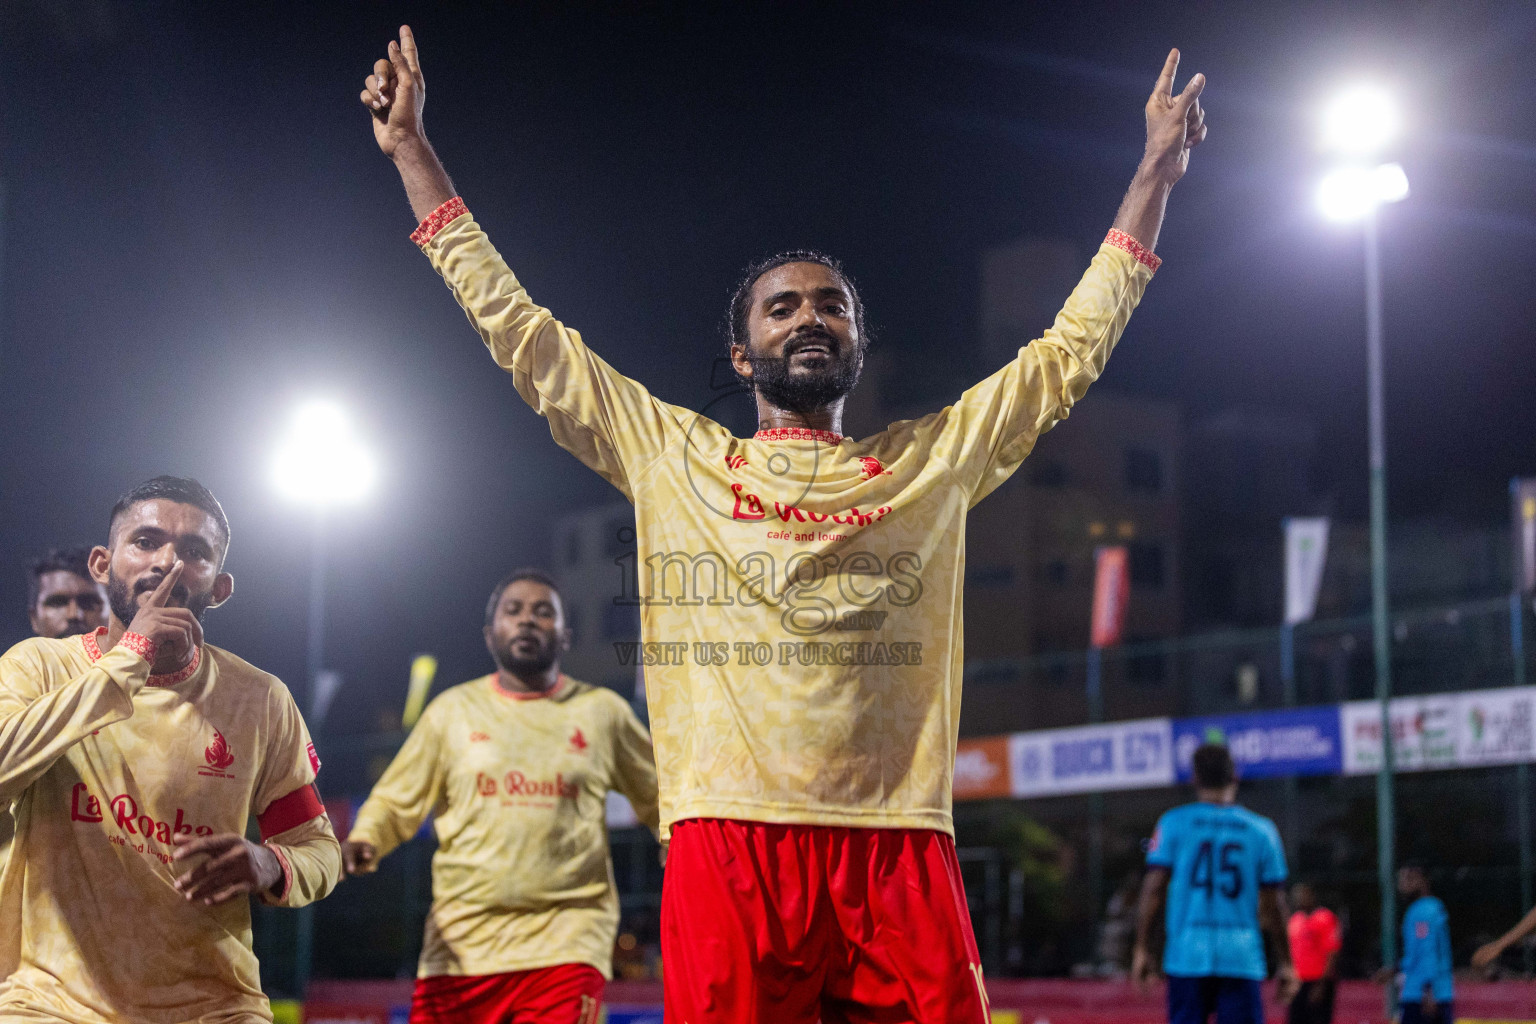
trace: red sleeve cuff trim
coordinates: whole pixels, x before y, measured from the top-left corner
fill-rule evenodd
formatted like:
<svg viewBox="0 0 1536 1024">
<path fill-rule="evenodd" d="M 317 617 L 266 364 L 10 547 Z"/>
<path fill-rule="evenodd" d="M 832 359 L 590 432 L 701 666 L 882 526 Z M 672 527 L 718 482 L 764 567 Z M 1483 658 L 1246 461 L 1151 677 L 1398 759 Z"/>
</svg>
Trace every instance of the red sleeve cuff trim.
<svg viewBox="0 0 1536 1024">
<path fill-rule="evenodd" d="M 1111 229 L 1105 239 L 1105 243 L 1123 250 L 1154 272 L 1158 269 L 1161 264 L 1162 260 L 1130 235 L 1117 229 Z"/>
<path fill-rule="evenodd" d="M 424 219 L 410 237 L 412 242 L 419 246 L 425 246 L 444 227 L 453 220 L 463 215 L 467 215 L 468 211 L 461 197 L 456 196 L 441 205 Z"/>
<path fill-rule="evenodd" d="M 137 653 L 148 662 L 152 664 L 155 660 L 157 652 L 157 644 L 146 636 L 132 632 L 125 632 L 120 639 L 119 643 Z"/>
<path fill-rule="evenodd" d="M 293 877 L 291 865 L 287 856 L 279 846 L 268 846 L 278 860 L 283 872 L 282 884 L 278 892 L 272 894 L 269 889 L 267 895 L 272 901 L 281 901 L 286 899 L 292 887 Z"/>
<path fill-rule="evenodd" d="M 274 801 L 258 816 L 258 824 L 263 841 L 303 824 L 325 813 L 323 805 L 313 785 L 306 785 Z"/>
</svg>

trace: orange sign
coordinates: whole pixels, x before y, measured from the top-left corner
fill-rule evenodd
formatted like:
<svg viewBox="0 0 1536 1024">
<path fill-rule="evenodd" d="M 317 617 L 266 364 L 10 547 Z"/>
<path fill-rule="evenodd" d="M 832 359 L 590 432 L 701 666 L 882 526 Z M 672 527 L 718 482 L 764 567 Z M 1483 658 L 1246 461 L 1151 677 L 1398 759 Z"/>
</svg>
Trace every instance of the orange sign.
<svg viewBox="0 0 1536 1024">
<path fill-rule="evenodd" d="M 953 789 L 954 800 L 974 800 L 1011 796 L 1011 789 L 1008 762 L 1008 743 L 1006 735 L 960 740 L 956 756 Z"/>
</svg>

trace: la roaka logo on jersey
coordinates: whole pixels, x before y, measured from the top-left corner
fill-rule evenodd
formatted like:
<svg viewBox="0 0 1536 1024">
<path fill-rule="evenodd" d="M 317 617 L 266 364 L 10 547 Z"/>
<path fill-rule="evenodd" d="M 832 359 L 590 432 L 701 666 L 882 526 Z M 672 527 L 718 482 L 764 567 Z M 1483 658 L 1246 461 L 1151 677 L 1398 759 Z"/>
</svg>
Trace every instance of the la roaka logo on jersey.
<svg viewBox="0 0 1536 1024">
<path fill-rule="evenodd" d="M 775 518 L 784 523 L 796 522 L 821 524 L 829 521 L 838 525 L 862 527 L 881 520 L 892 511 L 893 506 L 884 505 L 862 511 L 856 506 L 844 511 L 831 513 L 810 512 L 797 506 L 772 501 L 773 513 L 769 513 L 765 499 L 745 489 L 743 484 L 737 483 L 729 485 L 733 496 L 731 519 L 738 521 L 768 521 Z"/>
<path fill-rule="evenodd" d="M 111 798 L 106 809 L 110 809 L 112 822 L 124 835 L 151 839 L 164 844 L 170 844 L 174 835 L 210 836 L 215 832 L 209 825 L 193 825 L 187 821 L 185 811 L 177 807 L 174 818 L 169 821 L 158 819 L 147 813 L 142 813 L 137 801 L 129 794 L 124 793 Z M 85 783 L 75 783 L 71 793 L 71 821 L 100 824 L 106 820 L 103 806 L 99 798 L 91 794 Z"/>
<path fill-rule="evenodd" d="M 474 731 L 469 734 L 469 742 L 488 742 L 490 739 L 489 735 L 483 732 L 478 731 Z"/>
<path fill-rule="evenodd" d="M 223 735 L 215 727 L 213 742 L 204 750 L 205 766 L 198 769 L 197 774 L 208 777 L 235 778 L 225 771 L 233 765 L 235 757 Z"/>
<path fill-rule="evenodd" d="M 585 739 L 581 729 L 575 728 L 571 736 L 569 742 L 570 750 L 577 753 L 585 754 L 588 747 L 588 743 Z"/>
<path fill-rule="evenodd" d="M 477 773 L 476 788 L 479 795 L 489 797 L 500 795 L 511 797 L 576 800 L 579 795 L 579 786 L 576 782 L 565 779 L 563 773 L 557 773 L 553 779 L 546 778 L 542 779 L 530 777 L 515 769 L 507 772 L 500 781 L 484 773 Z"/>
</svg>

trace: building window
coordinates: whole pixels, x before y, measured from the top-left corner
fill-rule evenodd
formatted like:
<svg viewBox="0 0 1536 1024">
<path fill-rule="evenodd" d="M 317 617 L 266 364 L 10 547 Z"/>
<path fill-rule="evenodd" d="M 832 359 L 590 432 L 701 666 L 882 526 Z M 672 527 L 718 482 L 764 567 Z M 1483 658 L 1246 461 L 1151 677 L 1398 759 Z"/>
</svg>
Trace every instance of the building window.
<svg viewBox="0 0 1536 1024">
<path fill-rule="evenodd" d="M 1160 456 L 1156 451 L 1142 448 L 1129 448 L 1125 454 L 1125 477 L 1127 490 L 1148 493 L 1160 493 L 1163 488 L 1163 479 Z"/>
<path fill-rule="evenodd" d="M 639 614 L 636 605 L 610 603 L 605 606 L 603 616 L 603 635 L 605 640 L 629 639 L 639 635 Z"/>
<path fill-rule="evenodd" d="M 1013 581 L 1013 571 L 1011 566 L 999 564 L 974 567 L 967 569 L 965 582 L 967 586 L 978 587 L 1000 587 L 1010 585 Z"/>
<path fill-rule="evenodd" d="M 1164 554 L 1162 545 L 1156 542 L 1142 541 L 1127 544 L 1130 580 L 1133 586 L 1146 589 L 1161 589 L 1164 585 Z"/>
<path fill-rule="evenodd" d="M 1068 474 L 1064 463 L 1049 459 L 1041 459 L 1037 461 L 1032 461 L 1029 479 L 1032 485 L 1042 487 L 1065 487 L 1068 482 Z"/>
<path fill-rule="evenodd" d="M 1063 560 L 1055 559 L 1047 562 L 1041 567 L 1041 577 L 1043 582 L 1054 587 L 1065 587 L 1069 580 L 1069 571 L 1067 563 Z"/>
</svg>

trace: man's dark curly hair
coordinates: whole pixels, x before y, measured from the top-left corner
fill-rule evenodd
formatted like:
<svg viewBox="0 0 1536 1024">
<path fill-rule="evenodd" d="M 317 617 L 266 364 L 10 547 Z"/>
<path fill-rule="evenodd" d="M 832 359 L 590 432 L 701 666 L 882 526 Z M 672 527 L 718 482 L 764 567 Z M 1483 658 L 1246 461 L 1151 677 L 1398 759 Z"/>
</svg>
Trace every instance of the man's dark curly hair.
<svg viewBox="0 0 1536 1024">
<path fill-rule="evenodd" d="M 33 562 L 30 569 L 27 604 L 28 609 L 35 608 L 41 593 L 41 580 L 44 575 L 54 572 L 67 572 L 93 582 L 88 565 L 90 547 L 52 548 L 45 555 Z"/>
<path fill-rule="evenodd" d="M 487 602 L 485 614 L 485 625 L 488 629 L 494 620 L 500 601 L 507 587 L 522 580 L 531 580 L 548 588 L 564 601 L 558 585 L 551 575 L 540 569 L 532 567 L 524 567 L 515 570 L 498 581 Z"/>
<path fill-rule="evenodd" d="M 781 266 L 792 263 L 815 263 L 826 267 L 839 277 L 849 293 L 852 306 L 854 324 L 861 345 L 867 346 L 869 338 L 865 322 L 865 310 L 856 284 L 845 270 L 841 261 L 815 250 L 790 250 L 755 261 L 744 270 L 731 296 L 724 327 L 728 350 L 737 345 L 746 346 L 748 341 L 748 315 L 753 287 L 764 274 Z"/>
</svg>

